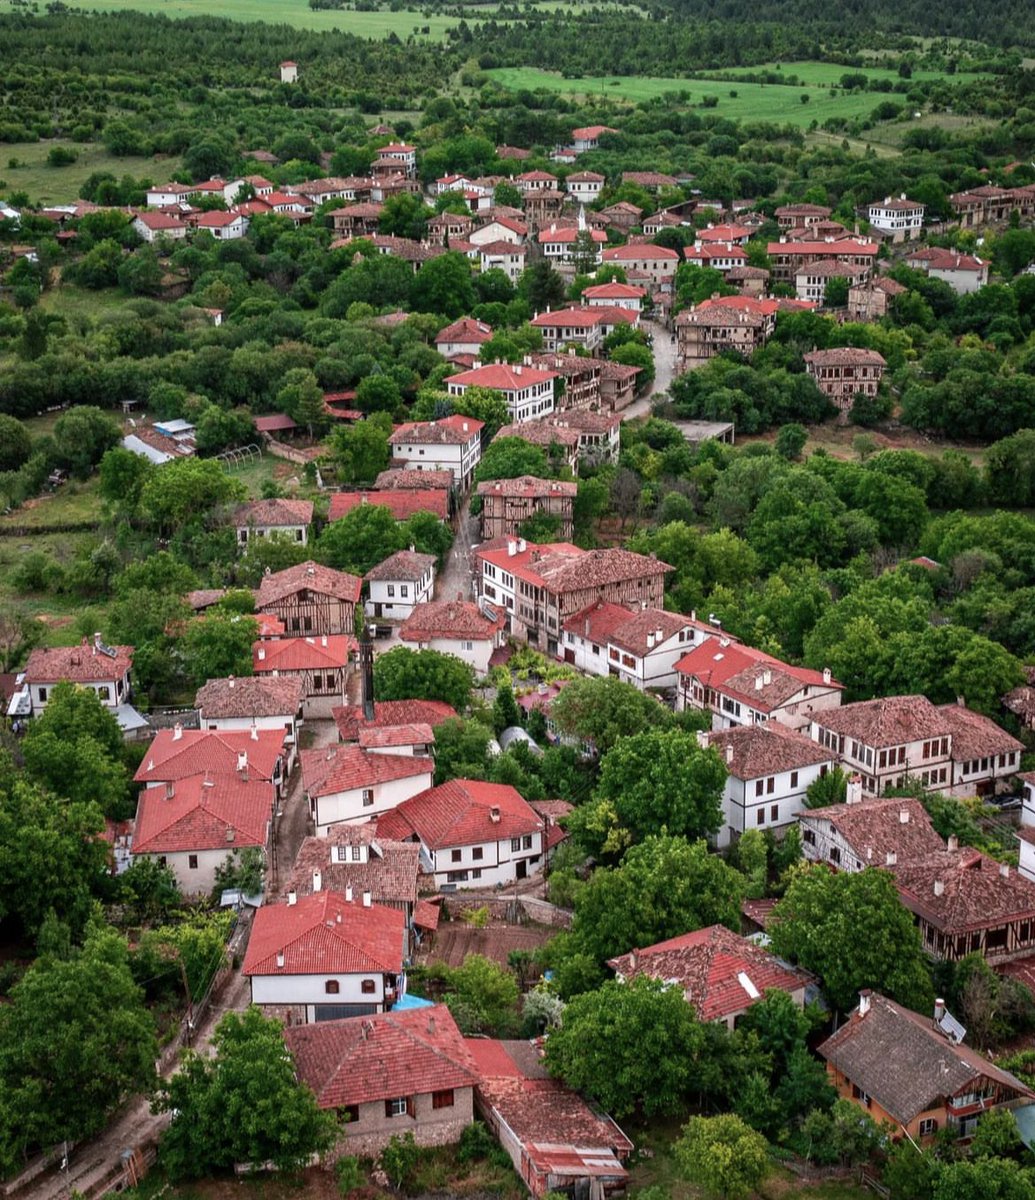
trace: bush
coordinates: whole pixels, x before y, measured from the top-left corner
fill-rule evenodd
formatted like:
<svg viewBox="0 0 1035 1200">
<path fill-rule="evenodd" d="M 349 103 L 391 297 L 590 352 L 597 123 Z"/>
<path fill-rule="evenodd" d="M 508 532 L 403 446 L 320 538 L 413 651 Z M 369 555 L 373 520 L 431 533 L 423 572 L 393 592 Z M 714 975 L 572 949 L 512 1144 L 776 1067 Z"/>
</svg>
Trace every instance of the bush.
<svg viewBox="0 0 1035 1200">
<path fill-rule="evenodd" d="M 61 167 L 73 164 L 78 160 L 78 152 L 66 146 L 54 146 L 50 150 L 47 157 L 47 164 L 52 167 Z"/>
<path fill-rule="evenodd" d="M 335 1175 L 339 1192 L 342 1197 L 346 1197 L 361 1185 L 363 1177 L 358 1158 L 350 1155 L 345 1155 L 335 1165 Z"/>
<path fill-rule="evenodd" d="M 401 1136 L 393 1135 L 381 1154 L 380 1165 L 387 1175 L 393 1187 L 399 1190 L 407 1190 L 415 1177 L 421 1159 L 422 1151 L 416 1142 L 412 1132 L 408 1132 Z"/>
</svg>

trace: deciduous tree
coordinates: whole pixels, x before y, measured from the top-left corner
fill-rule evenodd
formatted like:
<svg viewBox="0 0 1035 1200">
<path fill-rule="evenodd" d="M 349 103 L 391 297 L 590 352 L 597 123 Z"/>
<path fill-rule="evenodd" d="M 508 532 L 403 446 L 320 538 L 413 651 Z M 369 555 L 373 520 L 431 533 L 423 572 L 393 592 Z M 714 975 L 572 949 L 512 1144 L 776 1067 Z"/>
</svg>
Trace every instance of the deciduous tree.
<svg viewBox="0 0 1035 1200">
<path fill-rule="evenodd" d="M 474 679 L 474 672 L 470 666 L 453 656 L 432 650 L 413 651 L 400 646 L 376 658 L 374 666 L 375 692 L 380 699 L 413 699 L 442 700 L 461 713 L 467 708 Z"/>
</svg>

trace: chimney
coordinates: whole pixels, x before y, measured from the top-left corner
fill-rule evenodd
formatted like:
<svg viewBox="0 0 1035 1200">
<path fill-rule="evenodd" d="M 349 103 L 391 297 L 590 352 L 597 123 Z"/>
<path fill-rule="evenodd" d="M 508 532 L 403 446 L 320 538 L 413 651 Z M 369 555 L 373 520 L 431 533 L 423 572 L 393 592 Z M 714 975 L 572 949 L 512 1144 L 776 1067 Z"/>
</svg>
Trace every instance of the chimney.
<svg viewBox="0 0 1035 1200">
<path fill-rule="evenodd" d="M 964 709 L 965 705 L 965 697 L 959 694 L 956 698 L 956 705 Z"/>
<path fill-rule="evenodd" d="M 372 894 L 369 890 L 362 893 L 362 904 L 364 908 L 370 908 L 372 904 Z"/>
<path fill-rule="evenodd" d="M 283 950 L 277 951 L 276 964 L 278 969 L 282 969 L 285 964 L 285 955 Z"/>
<path fill-rule="evenodd" d="M 823 682 L 828 685 L 832 682 L 832 675 L 831 671 L 829 667 L 825 667 L 822 672 Z"/>
<path fill-rule="evenodd" d="M 328 643 L 327 635 L 321 635 L 321 643 L 322 647 L 326 647 Z"/>
<path fill-rule="evenodd" d="M 322 873 L 318 870 L 314 870 L 312 877 L 313 894 L 319 893 L 322 889 Z"/>
<path fill-rule="evenodd" d="M 709 744 L 707 731 L 702 730 L 696 730 L 696 738 L 698 746 L 702 749 L 707 749 Z"/>
<path fill-rule="evenodd" d="M 228 677 L 228 688 L 233 689 L 235 686 L 235 680 L 232 675 Z"/>
<path fill-rule="evenodd" d="M 500 810 L 498 806 L 494 805 L 490 807 L 490 820 L 494 823 L 500 823 Z"/>
<path fill-rule="evenodd" d="M 653 632 L 648 632 L 646 641 L 647 651 L 653 649 L 655 642 L 655 636 Z"/>
<path fill-rule="evenodd" d="M 257 651 L 257 657 L 259 661 L 264 661 L 266 656 L 266 652 L 264 647 L 260 645 Z"/>
<path fill-rule="evenodd" d="M 95 655 L 101 649 L 102 643 L 102 636 L 100 632 L 94 632 L 93 651 L 91 652 Z"/>
<path fill-rule="evenodd" d="M 237 755 L 237 769 L 240 773 L 246 771 L 248 766 L 248 757 L 246 751 L 239 751 Z"/>
<path fill-rule="evenodd" d="M 862 799 L 862 779 L 860 774 L 854 774 L 847 780 L 846 795 L 846 804 L 860 803 Z"/>
<path fill-rule="evenodd" d="M 763 688 L 764 676 L 761 672 L 755 676 L 755 689 L 760 691 Z"/>
<path fill-rule="evenodd" d="M 946 1014 L 946 1008 L 944 999 L 940 998 L 936 998 L 934 1005 L 934 1018 L 935 1022 L 940 1022 Z"/>
<path fill-rule="evenodd" d="M 342 920 L 342 915 L 340 909 L 338 909 L 335 915 L 336 923 L 340 924 Z"/>
<path fill-rule="evenodd" d="M 175 793 L 175 787 L 173 781 L 167 781 L 165 785 L 165 796 L 166 800 L 173 800 Z"/>
<path fill-rule="evenodd" d="M 908 824 L 910 819 L 910 811 L 906 808 L 901 808 L 899 814 L 899 818 L 900 824 Z"/>
<path fill-rule="evenodd" d="M 655 630 L 655 643 L 660 645 L 663 640 L 663 630 L 659 628 Z"/>
<path fill-rule="evenodd" d="M 872 994 L 870 989 L 862 989 L 859 994 L 858 1016 L 863 1017 L 870 1011 L 871 1005 L 871 996 Z"/>
<path fill-rule="evenodd" d="M 182 739 L 183 731 L 182 723 L 177 722 L 174 724 L 173 731 L 172 740 L 177 741 Z"/>
<path fill-rule="evenodd" d="M 944 881 L 940 879 L 935 879 L 933 886 L 933 892 L 936 897 L 941 897 L 944 893 L 945 888 Z"/>
<path fill-rule="evenodd" d="M 891 867 L 897 865 L 897 853 L 894 851 L 888 851 L 886 855 L 886 866 Z"/>
<path fill-rule="evenodd" d="M 635 948 L 629 952 L 630 968 L 633 972 L 637 969 L 638 963 L 638 950 Z"/>
<path fill-rule="evenodd" d="M 523 538 L 519 538 L 517 542 L 517 553 L 524 553 L 527 549 L 527 541 Z"/>
<path fill-rule="evenodd" d="M 297 895 L 296 891 L 292 890 L 288 892 L 287 898 L 287 902 L 288 906 L 292 906 L 296 905 L 297 901 Z"/>
<path fill-rule="evenodd" d="M 734 747 L 731 741 L 727 745 L 725 751 L 725 758 L 727 765 L 732 764 L 734 756 Z"/>
<path fill-rule="evenodd" d="M 947 840 L 947 850 L 951 852 L 957 851 L 959 848 L 959 840 L 957 835 L 950 835 Z"/>
<path fill-rule="evenodd" d="M 999 866 L 999 875 L 1003 878 L 1008 878 L 1010 871 L 1009 865 L 1005 863 L 1001 863 Z"/>
<path fill-rule="evenodd" d="M 351 903 L 353 902 L 353 889 L 351 884 L 347 884 L 345 890 L 345 896 L 346 902 Z"/>
<path fill-rule="evenodd" d="M 720 646 L 724 648 L 730 646 L 730 639 L 727 637 L 720 637 Z"/>
<path fill-rule="evenodd" d="M 250 739 L 253 741 L 259 741 L 259 735 L 257 725 L 253 723 L 251 727 L 250 734 Z"/>
<path fill-rule="evenodd" d="M 770 668 L 765 668 L 763 671 L 762 680 L 764 686 L 769 686 L 772 681 L 772 674 Z"/>
<path fill-rule="evenodd" d="M 517 545 L 516 541 L 512 539 L 508 539 L 507 546 L 507 551 L 508 557 L 513 557 L 517 552 Z"/>
</svg>

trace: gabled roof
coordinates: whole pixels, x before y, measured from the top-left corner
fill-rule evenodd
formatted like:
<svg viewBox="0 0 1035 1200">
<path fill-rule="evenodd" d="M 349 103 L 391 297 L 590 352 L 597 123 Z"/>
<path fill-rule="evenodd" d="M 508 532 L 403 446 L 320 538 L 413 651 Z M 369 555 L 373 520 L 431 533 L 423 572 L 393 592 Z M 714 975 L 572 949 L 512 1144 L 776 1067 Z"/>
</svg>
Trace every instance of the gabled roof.
<svg viewBox="0 0 1035 1200">
<path fill-rule="evenodd" d="M 379 835 L 404 840 L 416 835 L 429 850 L 497 841 L 541 831 L 543 822 L 513 787 L 474 780 L 455 779 L 410 798 L 378 818 Z"/>
<path fill-rule="evenodd" d="M 173 793 L 171 797 L 165 784 L 143 788 L 139 794 L 133 848 L 134 854 L 164 854 L 223 849 L 228 853 L 241 847 L 265 846 L 274 797 L 270 782 L 260 779 L 245 780 L 237 776 L 222 774 L 210 776 L 199 774 L 177 780 L 169 785 Z"/>
<path fill-rule="evenodd" d="M 1015 1097 L 1035 1099 L 1035 1094 L 1014 1077 L 962 1043 L 954 1046 L 932 1020 L 903 1007 L 879 994 L 869 995 L 869 1010 L 862 1016 L 856 1010 L 845 1024 L 818 1048 L 822 1056 L 901 1124 L 907 1124 L 924 1111 L 939 1108 L 945 1099 L 971 1090 L 979 1080 L 990 1079 Z"/>
<path fill-rule="evenodd" d="M 771 256 L 812 254 L 818 256 L 863 255 L 875 258 L 879 250 L 878 243 L 852 238 L 846 238 L 829 241 L 787 241 L 768 242 L 767 253 Z"/>
<path fill-rule="evenodd" d="M 482 344 L 490 340 L 493 335 L 493 330 L 490 325 L 470 317 L 464 317 L 452 323 L 439 332 L 435 339 L 436 344 L 451 343 L 456 342 Z"/>
<path fill-rule="evenodd" d="M 401 627 L 399 636 L 403 641 L 426 642 L 436 638 L 487 641 L 494 641 L 503 626 L 504 619 L 501 615 L 494 621 L 485 616 L 476 604 L 457 600 L 422 603 L 415 605 Z"/>
<path fill-rule="evenodd" d="M 313 797 L 321 797 L 371 787 L 396 780 L 433 774 L 435 762 L 428 756 L 373 753 L 351 744 L 301 750 L 300 756 L 304 789 Z"/>
<path fill-rule="evenodd" d="M 452 471 L 448 469 L 434 470 L 417 470 L 406 467 L 397 467 L 387 469 L 379 473 L 375 480 L 374 491 L 421 490 L 431 489 L 452 490 L 455 484 L 455 480 Z"/>
<path fill-rule="evenodd" d="M 887 365 L 883 356 L 878 352 L 870 349 L 849 347 L 838 347 L 829 349 L 812 351 L 802 356 L 805 363 L 819 368 L 837 366 L 861 367 L 859 366 L 882 367 Z"/>
<path fill-rule="evenodd" d="M 959 704 L 945 704 L 938 706 L 939 711 L 944 714 L 952 734 L 951 755 L 954 762 L 964 762 L 993 755 L 1024 752 L 1025 746 L 990 719 Z"/>
<path fill-rule="evenodd" d="M 455 414 L 435 421 L 407 423 L 396 429 L 388 439 L 391 445 L 415 444 L 465 445 L 481 434 L 484 423 L 474 418 Z"/>
<path fill-rule="evenodd" d="M 591 328 L 605 323 L 603 315 L 607 310 L 597 307 L 584 306 L 586 307 L 570 307 L 537 314 L 530 323 L 535 328 L 568 327 L 573 328 Z"/>
<path fill-rule="evenodd" d="M 713 925 L 610 960 L 608 964 L 627 980 L 642 975 L 678 985 L 702 1021 L 720 1020 L 744 1010 L 763 997 L 766 989 L 777 989 L 790 993 L 805 988 L 806 978 L 761 947 L 720 925 Z"/>
<path fill-rule="evenodd" d="M 526 366 L 499 363 L 485 365 L 451 376 L 446 380 L 447 384 L 457 384 L 465 387 L 474 386 L 508 392 L 518 392 L 534 386 L 547 383 L 556 378 L 556 372 L 548 371 Z"/>
<path fill-rule="evenodd" d="M 261 527 L 287 527 L 312 524 L 313 501 L 285 499 L 261 499 L 238 506 L 233 515 L 233 523 L 238 527 L 250 526 Z"/>
<path fill-rule="evenodd" d="M 375 727 L 386 727 L 417 723 L 427 724 L 434 728 L 446 721 L 458 719 L 458 713 L 449 705 L 443 701 L 408 699 L 391 701 L 374 701 L 374 719 L 371 723 L 364 719 L 362 705 L 332 708 L 332 716 L 337 725 L 342 742 L 351 742 L 357 740 L 360 729 Z"/>
<path fill-rule="evenodd" d="M 328 596 L 343 602 L 355 604 L 359 599 L 362 586 L 362 580 L 354 575 L 338 571 L 311 560 L 263 577 L 256 594 L 256 607 L 262 609 L 289 598 L 304 590 Z"/>
<path fill-rule="evenodd" d="M 832 762 L 833 756 L 830 752 L 811 739 L 791 729 L 778 721 L 771 720 L 760 724 L 738 726 L 708 734 L 708 744 L 717 748 L 725 763 L 729 774 L 740 780 L 753 780 L 808 766 Z"/>
<path fill-rule="evenodd" d="M 429 512 L 443 521 L 448 517 L 449 494 L 439 487 L 419 489 L 414 488 L 336 492 L 331 495 L 328 518 L 331 522 L 340 519 L 356 508 L 366 505 L 386 507 L 396 521 L 405 521 L 419 512 Z"/>
<path fill-rule="evenodd" d="M 605 249 L 602 254 L 603 261 L 634 261 L 642 259 L 650 259 L 672 261 L 679 261 L 679 256 L 677 252 L 666 247 L 647 243 L 634 243 Z"/>
<path fill-rule="evenodd" d="M 1000 925 L 1011 920 L 1035 918 L 1035 885 L 1005 864 L 1001 864 L 972 848 L 949 849 L 944 847 L 926 856 L 895 867 L 895 880 L 904 906 L 949 936 Z"/>
<path fill-rule="evenodd" d="M 841 684 L 817 671 L 788 664 L 752 647 L 730 641 L 724 638 L 707 640 L 683 657 L 675 666 L 677 673 L 699 679 L 704 685 L 735 697 L 759 711 L 768 712 L 780 707 L 804 688 L 815 687 L 842 688 Z"/>
<path fill-rule="evenodd" d="M 350 653 L 359 649 L 355 639 L 347 635 L 314 636 L 261 639 L 252 644 L 253 669 L 256 674 L 278 671 L 337 670 L 347 665 Z"/>
<path fill-rule="evenodd" d="M 344 895 L 347 887 L 352 886 L 354 898 L 370 891 L 374 903 L 416 905 L 420 848 L 414 843 L 405 843 L 377 837 L 373 824 L 361 825 L 337 824 L 329 828 L 327 836 L 304 838 L 288 877 L 281 890 L 283 897 L 293 890 L 297 896 L 313 895 L 314 873 L 318 873 L 321 887 Z M 366 845 L 367 862 L 352 861 L 350 847 Z M 346 848 L 345 861 L 339 861 L 338 847 Z"/>
<path fill-rule="evenodd" d="M 918 800 L 905 797 L 873 799 L 807 810 L 799 813 L 799 822 L 806 824 L 829 822 L 851 849 L 862 866 L 883 867 L 888 865 L 888 855 L 894 855 L 891 865 L 903 865 L 919 860 L 944 849 L 944 843 L 933 827 L 926 811 Z"/>
<path fill-rule="evenodd" d="M 69 647 L 38 648 L 31 651 L 25 669 L 26 683 L 43 684 L 65 681 L 76 683 L 89 683 L 119 680 L 131 669 L 134 651 L 130 645 L 100 648 L 84 639 L 80 645 Z"/>
<path fill-rule="evenodd" d="M 391 748 L 403 746 L 427 746 L 433 744 L 435 740 L 433 729 L 428 723 L 415 722 L 393 726 L 376 726 L 359 729 L 358 744 L 362 750 Z"/>
<path fill-rule="evenodd" d="M 299 677 L 252 676 L 236 678 L 232 677 L 210 680 L 197 691 L 194 706 L 202 711 L 204 719 L 292 716 L 297 712 L 304 698 L 303 682 Z"/>
<path fill-rule="evenodd" d="M 135 218 L 142 224 L 150 230 L 156 232 L 185 229 L 186 225 L 183 221 L 172 215 L 159 212 L 142 212 Z"/>
<path fill-rule="evenodd" d="M 344 1019 L 285 1028 L 284 1039 L 295 1061 L 298 1078 L 315 1093 L 320 1108 L 333 1109 L 395 1098 L 401 1094 L 424 1095 L 433 1092 L 473 1087 L 476 1081 L 474 1069 L 464 1041 L 446 1005 L 429 1008 L 376 1014 L 362 1019 Z"/>
<path fill-rule="evenodd" d="M 195 775 L 237 775 L 240 755 L 247 755 L 247 765 L 241 773 L 263 780 L 271 780 L 283 753 L 284 730 L 245 730 L 202 731 L 174 728 L 159 730 L 144 756 L 134 776 L 134 782 L 148 784 L 159 781 L 179 780 Z"/>
<path fill-rule="evenodd" d="M 369 570 L 364 577 L 365 581 L 418 581 L 437 563 L 434 555 L 418 553 L 411 550 L 401 550 L 391 555 Z"/>
<path fill-rule="evenodd" d="M 858 740 L 873 748 L 878 749 L 952 735 L 952 727 L 943 709 L 937 708 L 923 695 L 881 697 L 852 703 L 814 714 L 813 720 L 823 728 Z"/>
<path fill-rule="evenodd" d="M 267 905 L 257 909 L 242 969 L 244 975 L 288 976 L 304 974 L 401 973 L 403 966 L 403 946 L 405 935 L 405 914 L 401 909 L 378 905 L 365 906 L 359 896 L 349 903 L 341 893 L 321 891 L 288 904 Z M 277 965 L 280 953 L 283 957 L 283 966 Z"/>
<path fill-rule="evenodd" d="M 616 281 L 588 287 L 582 293 L 584 299 L 643 299 L 647 294 L 647 290 L 641 287 Z"/>
<path fill-rule="evenodd" d="M 514 478 L 484 481 L 477 485 L 478 496 L 495 495 L 529 498 L 546 498 L 552 495 L 574 497 L 577 492 L 577 483 L 563 481 L 542 479 L 534 476 L 525 475 Z"/>
<path fill-rule="evenodd" d="M 524 549 L 509 553 L 508 538 L 483 544 L 476 552 L 478 558 L 492 563 L 526 581 L 544 588 L 554 594 L 665 574 L 674 568 L 656 559 L 619 548 L 584 550 L 567 542 L 538 545 L 527 541 Z"/>
<path fill-rule="evenodd" d="M 624 606 L 604 601 L 598 601 L 569 618 L 563 623 L 562 630 L 599 644 L 605 644 L 612 639 L 616 632 L 633 618 L 632 610 Z"/>
<path fill-rule="evenodd" d="M 576 128 L 572 130 L 572 136 L 573 140 L 590 140 L 595 139 L 605 133 L 617 133 L 619 130 L 603 125 L 592 125 L 590 126 Z"/>
</svg>

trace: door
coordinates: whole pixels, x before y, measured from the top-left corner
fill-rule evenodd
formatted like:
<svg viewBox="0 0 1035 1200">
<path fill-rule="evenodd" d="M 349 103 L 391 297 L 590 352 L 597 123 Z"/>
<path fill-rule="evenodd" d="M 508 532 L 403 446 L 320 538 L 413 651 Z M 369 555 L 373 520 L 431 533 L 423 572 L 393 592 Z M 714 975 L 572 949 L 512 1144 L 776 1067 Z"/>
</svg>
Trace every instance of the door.
<svg viewBox="0 0 1035 1200">
<path fill-rule="evenodd" d="M 573 649 L 565 648 L 564 653 L 564 662 L 570 664 L 575 664 L 575 653 Z"/>
<path fill-rule="evenodd" d="M 527 877 L 527 860 L 519 860 L 516 864 L 516 878 L 521 881 Z"/>
</svg>

